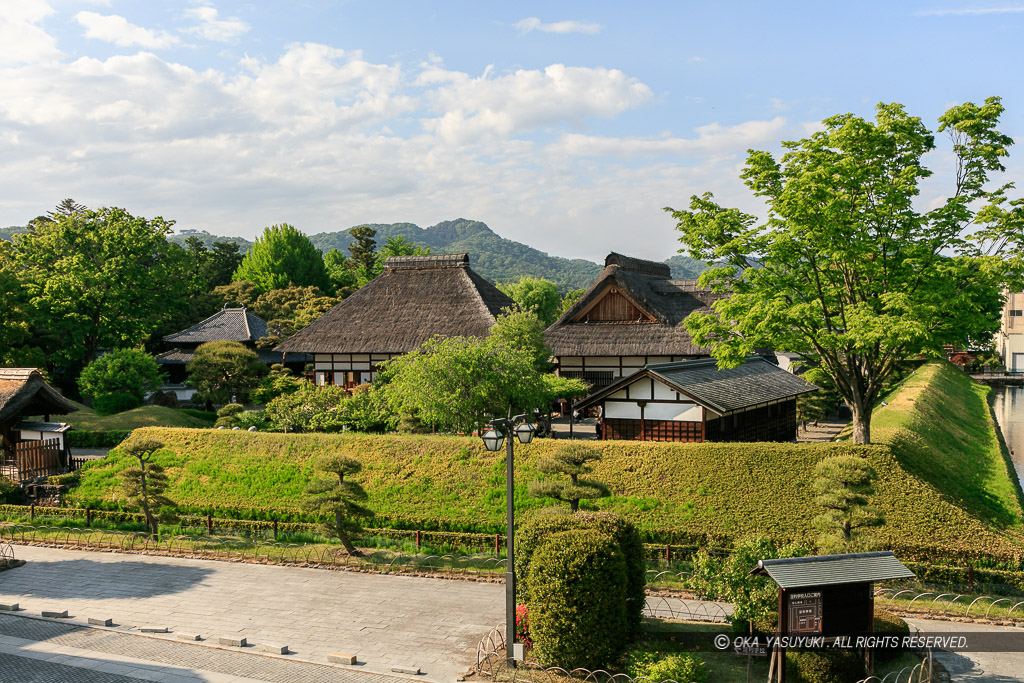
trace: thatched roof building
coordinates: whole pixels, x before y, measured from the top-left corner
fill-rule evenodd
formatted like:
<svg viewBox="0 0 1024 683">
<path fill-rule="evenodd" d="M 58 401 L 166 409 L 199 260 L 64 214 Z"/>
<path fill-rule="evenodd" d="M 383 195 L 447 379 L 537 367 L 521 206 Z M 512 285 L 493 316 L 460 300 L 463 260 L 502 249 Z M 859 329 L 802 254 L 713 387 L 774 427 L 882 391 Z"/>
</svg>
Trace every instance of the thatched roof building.
<svg viewBox="0 0 1024 683">
<path fill-rule="evenodd" d="M 344 300 L 311 324 L 277 346 L 274 350 L 280 352 L 315 354 L 315 383 L 349 386 L 371 380 L 380 362 L 415 349 L 434 336 L 487 336 L 501 310 L 517 306 L 512 300 L 470 268 L 468 254 L 389 257 L 382 274 Z"/>
<path fill-rule="evenodd" d="M 68 414 L 77 410 L 77 406 L 62 396 L 47 384 L 36 368 L 0 368 L 0 451 L 13 451 L 13 446 L 19 439 L 15 427 L 25 416 L 40 415 Z"/>
<path fill-rule="evenodd" d="M 556 360 L 559 375 L 584 378 L 597 387 L 604 386 L 649 364 L 708 357 L 708 350 L 695 344 L 682 323 L 694 311 L 710 311 L 711 304 L 722 296 L 698 285 L 696 280 L 673 280 L 666 264 L 621 255 L 613 252 L 607 256 L 604 270 L 571 309 L 547 329 L 545 336 Z"/>
</svg>

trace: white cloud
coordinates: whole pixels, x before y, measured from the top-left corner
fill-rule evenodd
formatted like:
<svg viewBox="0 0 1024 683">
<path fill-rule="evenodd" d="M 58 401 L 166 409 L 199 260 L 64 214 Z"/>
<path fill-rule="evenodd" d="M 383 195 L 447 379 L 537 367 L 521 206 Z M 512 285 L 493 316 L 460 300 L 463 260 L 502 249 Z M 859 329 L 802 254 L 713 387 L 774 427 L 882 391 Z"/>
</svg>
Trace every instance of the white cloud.
<svg viewBox="0 0 1024 683">
<path fill-rule="evenodd" d="M 220 19 L 218 10 L 210 6 L 198 6 L 185 10 L 185 16 L 195 20 L 198 24 L 183 30 L 187 33 L 197 35 L 207 40 L 218 42 L 228 42 L 248 32 L 251 28 L 248 24 L 237 18 Z"/>
<path fill-rule="evenodd" d="M 178 38 L 164 31 L 157 32 L 130 23 L 125 18 L 118 15 L 103 15 L 88 11 L 80 11 L 75 16 L 76 21 L 86 29 L 85 37 L 111 42 L 122 47 L 127 47 L 135 45 L 148 49 L 162 49 L 170 47 L 178 43 Z"/>
<path fill-rule="evenodd" d="M 467 142 L 489 134 L 503 137 L 557 124 L 583 125 L 589 117 L 610 118 L 628 109 L 648 103 L 654 97 L 648 86 L 618 70 L 599 68 L 569 67 L 559 64 L 549 66 L 542 70 L 519 70 L 500 77 L 489 77 L 488 72 L 475 79 L 462 72 L 448 71 L 435 64 L 424 65 L 418 84 L 433 87 L 427 96 L 439 118 L 426 119 L 424 126 L 452 143 Z"/>
<path fill-rule="evenodd" d="M 992 15 L 1024 13 L 1024 6 L 1019 5 L 1015 6 L 1011 6 L 984 8 L 962 8 L 942 9 L 920 10 L 915 12 L 916 15 L 923 16 L 953 16 L 976 15 Z"/>
<path fill-rule="evenodd" d="M 596 34 L 603 28 L 600 24 L 594 23 L 568 20 L 549 23 L 543 23 L 538 17 L 531 17 L 520 20 L 514 26 L 524 34 L 534 30 L 538 30 L 543 32 L 564 34 L 569 33 Z"/>
<path fill-rule="evenodd" d="M 44 62 L 59 59 L 63 54 L 56 48 L 56 40 L 45 32 L 40 25 L 44 19 L 54 14 L 53 8 L 44 0 L 21 0 L 5 5 L 0 13 L 0 43 L 3 47 L 0 51 L 0 65 L 8 64 Z"/>
</svg>

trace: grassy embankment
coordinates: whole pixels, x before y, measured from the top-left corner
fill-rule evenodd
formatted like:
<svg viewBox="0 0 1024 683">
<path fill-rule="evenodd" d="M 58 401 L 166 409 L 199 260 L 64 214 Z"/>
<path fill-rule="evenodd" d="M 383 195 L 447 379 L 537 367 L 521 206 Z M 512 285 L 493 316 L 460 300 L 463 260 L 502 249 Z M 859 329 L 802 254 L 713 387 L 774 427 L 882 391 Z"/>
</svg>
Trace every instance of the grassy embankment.
<svg viewBox="0 0 1024 683">
<path fill-rule="evenodd" d="M 79 407 L 77 411 L 64 416 L 54 417 L 71 425 L 74 429 L 92 431 L 107 431 L 130 430 L 145 427 L 207 428 L 212 426 L 212 421 L 204 419 L 177 409 L 153 405 L 142 406 L 124 412 L 106 416 L 99 415 L 92 409 L 84 405 L 76 403 Z"/>
<path fill-rule="evenodd" d="M 592 476 L 609 484 L 615 496 L 598 502 L 597 507 L 620 512 L 663 541 L 674 534 L 674 543 L 702 537 L 723 543 L 755 532 L 786 539 L 812 539 L 816 534 L 810 521 L 818 514 L 811 489 L 813 467 L 822 458 L 841 453 L 860 453 L 871 460 L 879 475 L 874 501 L 887 518 L 878 535 L 885 545 L 942 547 L 963 555 L 994 553 L 1005 557 L 1024 552 L 1021 508 L 995 437 L 982 390 L 943 365 L 929 364 L 889 398 L 889 406 L 879 411 L 874 433 L 891 445 L 855 446 L 848 444 L 679 444 L 608 442 L 597 444 L 605 454 Z M 136 431 L 132 438 L 156 438 L 169 447 L 157 456 L 172 478 L 168 496 L 192 510 L 287 518 L 298 513 L 301 488 L 314 473 L 309 459 L 324 451 L 343 451 L 359 459 L 365 468 L 358 477 L 369 495 L 369 506 L 387 521 L 429 528 L 490 532 L 504 531 L 504 456 L 485 452 L 478 438 L 440 436 L 283 434 L 152 428 Z M 106 459 L 87 466 L 71 499 L 84 504 L 117 504 L 118 472 L 131 463 L 116 450 Z M 537 460 L 560 445 L 558 441 L 538 440 L 527 446 L 517 445 L 517 508 L 522 511 L 551 503 L 527 496 L 528 481 L 538 477 Z"/>
</svg>

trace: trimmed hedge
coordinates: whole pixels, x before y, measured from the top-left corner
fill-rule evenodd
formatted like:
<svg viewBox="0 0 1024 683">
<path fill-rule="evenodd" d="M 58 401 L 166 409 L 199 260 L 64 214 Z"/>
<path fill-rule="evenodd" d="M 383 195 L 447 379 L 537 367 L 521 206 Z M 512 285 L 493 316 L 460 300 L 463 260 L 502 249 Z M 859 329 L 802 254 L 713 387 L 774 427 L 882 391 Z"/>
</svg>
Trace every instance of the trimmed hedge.
<svg viewBox="0 0 1024 683">
<path fill-rule="evenodd" d="M 876 607 L 874 611 L 873 626 L 873 632 L 875 636 L 893 636 L 902 637 L 910 635 L 910 627 L 903 619 L 885 610 Z M 901 645 L 896 647 L 874 648 L 874 654 L 876 662 L 886 662 L 898 658 L 904 649 Z"/>
<path fill-rule="evenodd" d="M 568 670 L 583 668 L 594 670 L 605 668 L 621 659 L 631 639 L 626 607 L 627 593 L 627 563 L 621 548 L 611 534 L 593 529 L 574 529 L 551 534 L 536 550 L 528 570 L 531 578 L 529 597 L 530 630 L 537 662 L 544 667 L 558 666 Z"/>
<path fill-rule="evenodd" d="M 112 448 L 117 446 L 132 434 L 131 430 L 125 430 L 95 431 L 83 430 L 76 430 L 72 429 L 65 434 L 68 447 L 73 448 L 100 448 L 107 447 Z"/>
<path fill-rule="evenodd" d="M 803 683 L 849 683 L 860 680 L 865 674 L 863 662 L 855 651 L 847 649 L 835 649 L 831 650 L 814 650 L 793 652 L 787 653 L 787 661 L 792 667 L 799 681 Z"/>
<path fill-rule="evenodd" d="M 563 508 L 556 508 L 557 512 L 545 512 L 537 515 L 516 531 L 514 569 L 516 576 L 517 602 L 527 602 L 532 578 L 529 570 L 534 555 L 551 535 L 565 531 L 592 529 L 608 534 L 618 545 L 626 562 L 626 607 L 630 634 L 636 634 L 639 630 L 641 615 L 645 604 L 646 566 L 644 549 L 635 526 L 615 514 L 595 512 L 566 513 Z"/>
</svg>

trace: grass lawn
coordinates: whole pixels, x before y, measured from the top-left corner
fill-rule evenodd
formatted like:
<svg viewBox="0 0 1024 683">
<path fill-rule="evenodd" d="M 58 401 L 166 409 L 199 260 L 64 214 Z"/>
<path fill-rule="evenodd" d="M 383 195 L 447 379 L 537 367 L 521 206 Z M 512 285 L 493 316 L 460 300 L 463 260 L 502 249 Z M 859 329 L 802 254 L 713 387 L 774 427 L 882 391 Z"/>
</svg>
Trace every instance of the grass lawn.
<svg viewBox="0 0 1024 683">
<path fill-rule="evenodd" d="M 207 428 L 212 426 L 212 422 L 189 414 L 183 411 L 163 406 L 147 405 L 109 416 L 100 416 L 92 409 L 84 405 L 75 403 L 81 407 L 75 412 L 59 418 L 79 430 L 98 431 L 131 430 L 143 427 L 162 427 Z"/>
</svg>

